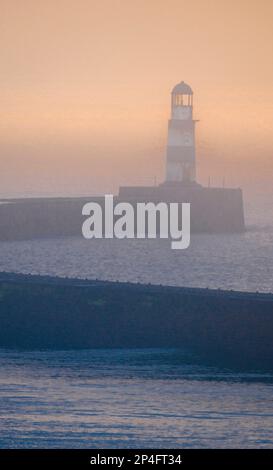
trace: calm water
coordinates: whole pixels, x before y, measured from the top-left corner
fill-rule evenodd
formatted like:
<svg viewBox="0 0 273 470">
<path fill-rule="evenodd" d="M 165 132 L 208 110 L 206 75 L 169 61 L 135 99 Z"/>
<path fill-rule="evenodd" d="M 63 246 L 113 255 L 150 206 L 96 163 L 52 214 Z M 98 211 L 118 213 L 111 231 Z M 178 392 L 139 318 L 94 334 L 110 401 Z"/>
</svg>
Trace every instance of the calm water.
<svg viewBox="0 0 273 470">
<path fill-rule="evenodd" d="M 187 250 L 171 250 L 170 242 L 165 240 L 85 240 L 79 237 L 59 239 L 37 240 L 17 242 L 0 242 L 0 270 L 29 273 L 76 277 L 105 279 L 137 282 L 230 289 L 239 290 L 273 292 L 273 227 L 268 227 L 264 230 L 258 227 L 251 227 L 247 233 L 235 235 L 192 235 L 191 244 Z"/>
<path fill-rule="evenodd" d="M 1 414 L 0 435 L 0 447 L 73 447 L 77 448 L 160 447 L 178 448 L 199 447 L 272 447 L 273 443 L 272 421 L 273 417 L 273 375 L 258 373 L 234 373 L 207 367 L 199 364 L 194 359 L 178 351 L 158 350 L 113 350 L 103 351 L 40 352 L 36 353 L 0 352 L 0 410 Z"/>
<path fill-rule="evenodd" d="M 243 373 L 213 369 L 180 351 L 147 350 L 143 351 L 116 351 L 24 352 L 0 351 L 0 447 L 7 447 L 182 447 L 272 447 L 273 443 L 273 376 L 259 371 Z M 171 251 L 169 241 L 88 241 L 78 238 L 0 243 L 0 270 L 93 278 L 147 282 L 178 285 L 273 292 L 273 211 L 269 200 L 267 206 L 251 207 L 248 213 L 248 232 L 240 235 L 212 236 L 203 235 L 193 236 L 190 249 L 183 251 Z"/>
</svg>

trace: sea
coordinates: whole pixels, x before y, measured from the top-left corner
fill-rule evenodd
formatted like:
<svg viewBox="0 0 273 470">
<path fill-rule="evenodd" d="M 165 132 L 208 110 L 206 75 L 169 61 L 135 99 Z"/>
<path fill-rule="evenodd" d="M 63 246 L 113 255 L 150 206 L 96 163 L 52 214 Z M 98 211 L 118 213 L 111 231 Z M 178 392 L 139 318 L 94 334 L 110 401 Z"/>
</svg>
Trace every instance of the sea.
<svg viewBox="0 0 273 470">
<path fill-rule="evenodd" d="M 182 349 L 122 349 L 124 350 L 33 351 L 0 350 L 0 448 L 194 448 L 273 448 L 273 373 L 260 368 L 246 371 L 219 368 L 200 362 L 199 358 Z M 172 250 L 169 240 L 85 240 L 79 237 L 0 242 L 0 271 L 16 272 L 96 279 L 103 279 L 147 283 L 259 292 L 273 292 L 273 194 L 265 196 L 258 194 L 245 202 L 247 231 L 242 234 L 218 235 L 192 234 L 190 247 L 186 250 Z"/>
</svg>

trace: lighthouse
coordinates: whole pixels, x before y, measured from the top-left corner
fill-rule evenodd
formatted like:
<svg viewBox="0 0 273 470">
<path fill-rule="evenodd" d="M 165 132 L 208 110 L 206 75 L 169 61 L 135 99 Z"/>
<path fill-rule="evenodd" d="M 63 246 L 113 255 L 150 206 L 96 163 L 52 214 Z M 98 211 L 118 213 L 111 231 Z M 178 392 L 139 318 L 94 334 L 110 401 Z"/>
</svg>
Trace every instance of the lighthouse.
<svg viewBox="0 0 273 470">
<path fill-rule="evenodd" d="M 130 202 L 134 204 L 140 202 L 156 204 L 159 211 L 160 203 L 164 202 L 168 204 L 185 202 L 190 203 L 191 225 L 191 231 L 195 232 L 216 233 L 232 233 L 243 232 L 245 229 L 242 191 L 240 188 L 206 187 L 196 181 L 195 136 L 195 125 L 197 121 L 193 117 L 193 92 L 191 87 L 182 81 L 173 88 L 171 95 L 171 114 L 168 124 L 168 138 L 166 156 L 166 174 L 163 182 L 158 185 L 150 186 L 120 186 L 117 200 L 123 202 Z M 161 230 L 159 225 L 156 230 Z"/>
<path fill-rule="evenodd" d="M 193 118 L 193 91 L 189 85 L 182 81 L 173 88 L 171 95 L 171 117 L 168 124 L 168 137 L 166 163 L 166 178 L 165 182 L 169 183 L 173 182 L 190 184 L 195 182 L 196 175 L 195 154 L 195 125 L 196 121 Z"/>
</svg>

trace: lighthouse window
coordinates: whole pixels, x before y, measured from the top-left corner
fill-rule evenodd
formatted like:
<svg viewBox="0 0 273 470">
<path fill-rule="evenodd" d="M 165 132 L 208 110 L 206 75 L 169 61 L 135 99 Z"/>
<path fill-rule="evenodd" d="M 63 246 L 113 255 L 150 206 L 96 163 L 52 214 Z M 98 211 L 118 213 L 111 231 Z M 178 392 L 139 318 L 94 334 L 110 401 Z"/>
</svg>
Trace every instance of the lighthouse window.
<svg viewBox="0 0 273 470">
<path fill-rule="evenodd" d="M 185 134 L 184 138 L 184 142 L 187 144 L 190 144 L 191 142 L 191 138 L 189 134 Z"/>
<path fill-rule="evenodd" d="M 179 94 L 177 96 L 176 94 L 175 100 L 175 104 L 178 106 L 183 106 L 183 95 Z"/>
</svg>

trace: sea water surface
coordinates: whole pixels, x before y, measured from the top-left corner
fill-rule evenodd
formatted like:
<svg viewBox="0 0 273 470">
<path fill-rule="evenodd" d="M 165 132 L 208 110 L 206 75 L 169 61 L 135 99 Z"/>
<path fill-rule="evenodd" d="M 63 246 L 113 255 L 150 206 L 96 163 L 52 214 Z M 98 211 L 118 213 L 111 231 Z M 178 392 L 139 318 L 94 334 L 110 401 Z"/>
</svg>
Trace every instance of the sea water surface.
<svg viewBox="0 0 273 470">
<path fill-rule="evenodd" d="M 71 447 L 77 448 L 200 447 L 273 447 L 273 374 L 262 370 L 236 371 L 213 368 L 183 351 L 163 350 L 43 351 L 38 352 L 1 351 L 0 358 L 0 448 Z M 131 281 L 136 282 L 269 292 L 273 292 L 273 210 L 267 199 L 265 204 L 249 208 L 246 233 L 234 235 L 193 235 L 190 248 L 185 251 L 172 251 L 168 240 L 98 240 L 88 241 L 77 237 L 58 239 L 0 242 L 0 271 L 8 271 L 76 277 Z"/>
<path fill-rule="evenodd" d="M 102 350 L 58 352 L 35 352 L 1 351 L 0 356 L 0 432 L 0 447 L 5 448 L 178 448 L 230 448 L 272 447 L 273 443 L 273 374 L 258 371 L 244 372 L 222 370 L 200 364 L 197 359 L 179 350 L 156 350 Z"/>
</svg>

